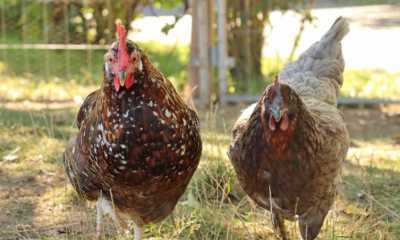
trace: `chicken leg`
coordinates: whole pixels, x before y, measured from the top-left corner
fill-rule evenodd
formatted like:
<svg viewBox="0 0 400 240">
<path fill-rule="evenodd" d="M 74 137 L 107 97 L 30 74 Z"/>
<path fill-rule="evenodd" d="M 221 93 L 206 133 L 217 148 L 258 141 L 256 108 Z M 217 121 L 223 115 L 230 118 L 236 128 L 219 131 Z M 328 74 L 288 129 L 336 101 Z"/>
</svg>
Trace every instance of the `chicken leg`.
<svg viewBox="0 0 400 240">
<path fill-rule="evenodd" d="M 140 240 L 142 239 L 142 235 L 143 231 L 142 227 L 137 224 L 134 221 L 134 240 Z"/>
<path fill-rule="evenodd" d="M 103 228 L 103 219 L 104 215 L 110 215 L 111 218 L 116 226 L 124 230 L 124 232 L 128 232 L 129 227 L 126 223 L 118 214 L 110 201 L 104 198 L 100 192 L 100 196 L 97 201 L 96 206 L 97 210 L 96 223 L 96 239 L 101 239 L 101 235 Z M 134 222 L 134 240 L 141 240 L 142 232 L 142 228 Z"/>
<path fill-rule="evenodd" d="M 96 239 L 99 240 L 101 239 L 101 235 L 103 224 L 103 212 L 101 204 L 101 198 L 99 198 L 96 203 Z"/>
<path fill-rule="evenodd" d="M 275 232 L 278 232 L 282 240 L 288 240 L 288 239 L 287 235 L 286 230 L 282 216 L 281 216 L 277 213 L 272 212 L 272 221 Z"/>
</svg>

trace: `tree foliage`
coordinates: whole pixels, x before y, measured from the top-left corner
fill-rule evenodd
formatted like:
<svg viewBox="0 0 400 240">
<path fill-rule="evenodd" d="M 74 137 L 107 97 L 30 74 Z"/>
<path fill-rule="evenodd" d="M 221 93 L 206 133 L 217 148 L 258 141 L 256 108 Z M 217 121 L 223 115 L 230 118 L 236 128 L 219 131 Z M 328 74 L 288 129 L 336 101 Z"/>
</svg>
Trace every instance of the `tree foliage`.
<svg viewBox="0 0 400 240">
<path fill-rule="evenodd" d="M 30 43 L 88 43 L 105 44 L 110 42 L 115 36 L 115 21 L 120 18 L 128 29 L 129 23 L 142 14 L 143 7 L 150 5 L 156 8 L 170 9 L 182 4 L 187 11 L 189 0 L 123 0 L 119 1 L 107 0 L 54 0 L 50 1 L 38 0 L 1 0 L 0 5 L 6 13 L 6 29 L 7 35 L 12 35 L 12 41 L 18 40 Z M 262 50 L 265 42 L 264 29 L 269 22 L 269 15 L 271 11 L 276 9 L 285 10 L 304 4 L 305 0 L 229 0 L 227 1 L 228 54 L 235 59 L 236 64 L 231 73 L 237 90 L 241 92 L 248 92 L 249 81 L 259 81 L 263 79 L 261 70 Z M 168 32 L 175 24 L 165 25 L 163 31 Z M 176 16 L 176 23 L 181 16 Z"/>
<path fill-rule="evenodd" d="M 269 21 L 269 15 L 272 10 L 286 10 L 294 7 L 300 4 L 304 4 L 305 0 L 229 0 L 227 6 L 228 40 L 228 54 L 235 59 L 235 67 L 230 71 L 236 84 L 237 90 L 244 92 L 248 90 L 249 81 L 259 81 L 263 78 L 261 69 L 262 51 L 265 39 L 264 30 Z"/>
<path fill-rule="evenodd" d="M 181 0 L 123 0 L 119 1 L 107 0 L 62 0 L 46 1 L 6 0 L 2 0 L 6 13 L 7 31 L 12 31 L 17 37 L 26 42 L 73 43 L 105 43 L 110 41 L 114 37 L 115 27 L 115 21 L 119 19 L 129 28 L 129 23 L 140 15 L 144 6 L 152 5 L 157 8 L 163 8 L 167 9 L 175 7 L 185 1 Z"/>
</svg>

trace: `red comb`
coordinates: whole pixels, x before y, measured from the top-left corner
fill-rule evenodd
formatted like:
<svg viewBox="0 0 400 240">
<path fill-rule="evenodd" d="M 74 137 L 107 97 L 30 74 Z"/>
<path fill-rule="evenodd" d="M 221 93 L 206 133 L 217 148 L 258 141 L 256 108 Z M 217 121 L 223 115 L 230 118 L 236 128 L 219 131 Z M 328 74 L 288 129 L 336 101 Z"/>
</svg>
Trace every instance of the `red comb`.
<svg viewBox="0 0 400 240">
<path fill-rule="evenodd" d="M 278 78 L 279 80 L 278 75 L 275 76 L 274 84 L 275 86 L 279 85 L 279 83 Z"/>
<path fill-rule="evenodd" d="M 117 23 L 117 30 L 118 38 L 121 39 L 119 40 L 124 39 L 125 42 L 126 38 L 126 30 L 123 24 L 119 23 Z"/>
<path fill-rule="evenodd" d="M 119 23 L 118 22 L 116 28 L 119 40 L 118 54 L 118 58 L 119 70 L 126 70 L 126 67 L 128 64 L 129 57 L 126 44 L 126 40 L 127 32 L 123 24 Z"/>
</svg>

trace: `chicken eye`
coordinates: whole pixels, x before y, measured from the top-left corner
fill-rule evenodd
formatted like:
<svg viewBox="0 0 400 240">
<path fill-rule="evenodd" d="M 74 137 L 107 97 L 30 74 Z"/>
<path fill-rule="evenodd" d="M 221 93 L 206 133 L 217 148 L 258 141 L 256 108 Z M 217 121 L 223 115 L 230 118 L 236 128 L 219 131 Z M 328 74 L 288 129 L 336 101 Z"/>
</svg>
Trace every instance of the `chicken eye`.
<svg viewBox="0 0 400 240">
<path fill-rule="evenodd" d="M 290 111 L 288 113 L 289 120 L 293 120 L 295 118 L 296 114 Z"/>
<path fill-rule="evenodd" d="M 118 49 L 114 48 L 112 50 L 113 55 L 116 57 L 118 53 Z"/>
</svg>

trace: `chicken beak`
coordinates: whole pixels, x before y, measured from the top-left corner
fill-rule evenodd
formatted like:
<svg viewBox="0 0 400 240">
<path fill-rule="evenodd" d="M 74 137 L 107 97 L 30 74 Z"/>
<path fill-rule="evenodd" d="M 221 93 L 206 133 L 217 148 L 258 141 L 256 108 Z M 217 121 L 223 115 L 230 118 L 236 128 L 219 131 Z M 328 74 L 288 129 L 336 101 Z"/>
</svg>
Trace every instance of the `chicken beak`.
<svg viewBox="0 0 400 240">
<path fill-rule="evenodd" d="M 123 86 L 125 85 L 125 82 L 126 72 L 122 70 L 123 71 L 119 71 L 119 79 L 122 87 Z"/>
<path fill-rule="evenodd" d="M 282 112 L 279 107 L 273 107 L 271 110 L 271 111 L 273 118 L 274 116 L 275 122 L 279 122 L 281 120 L 282 116 Z"/>
</svg>

